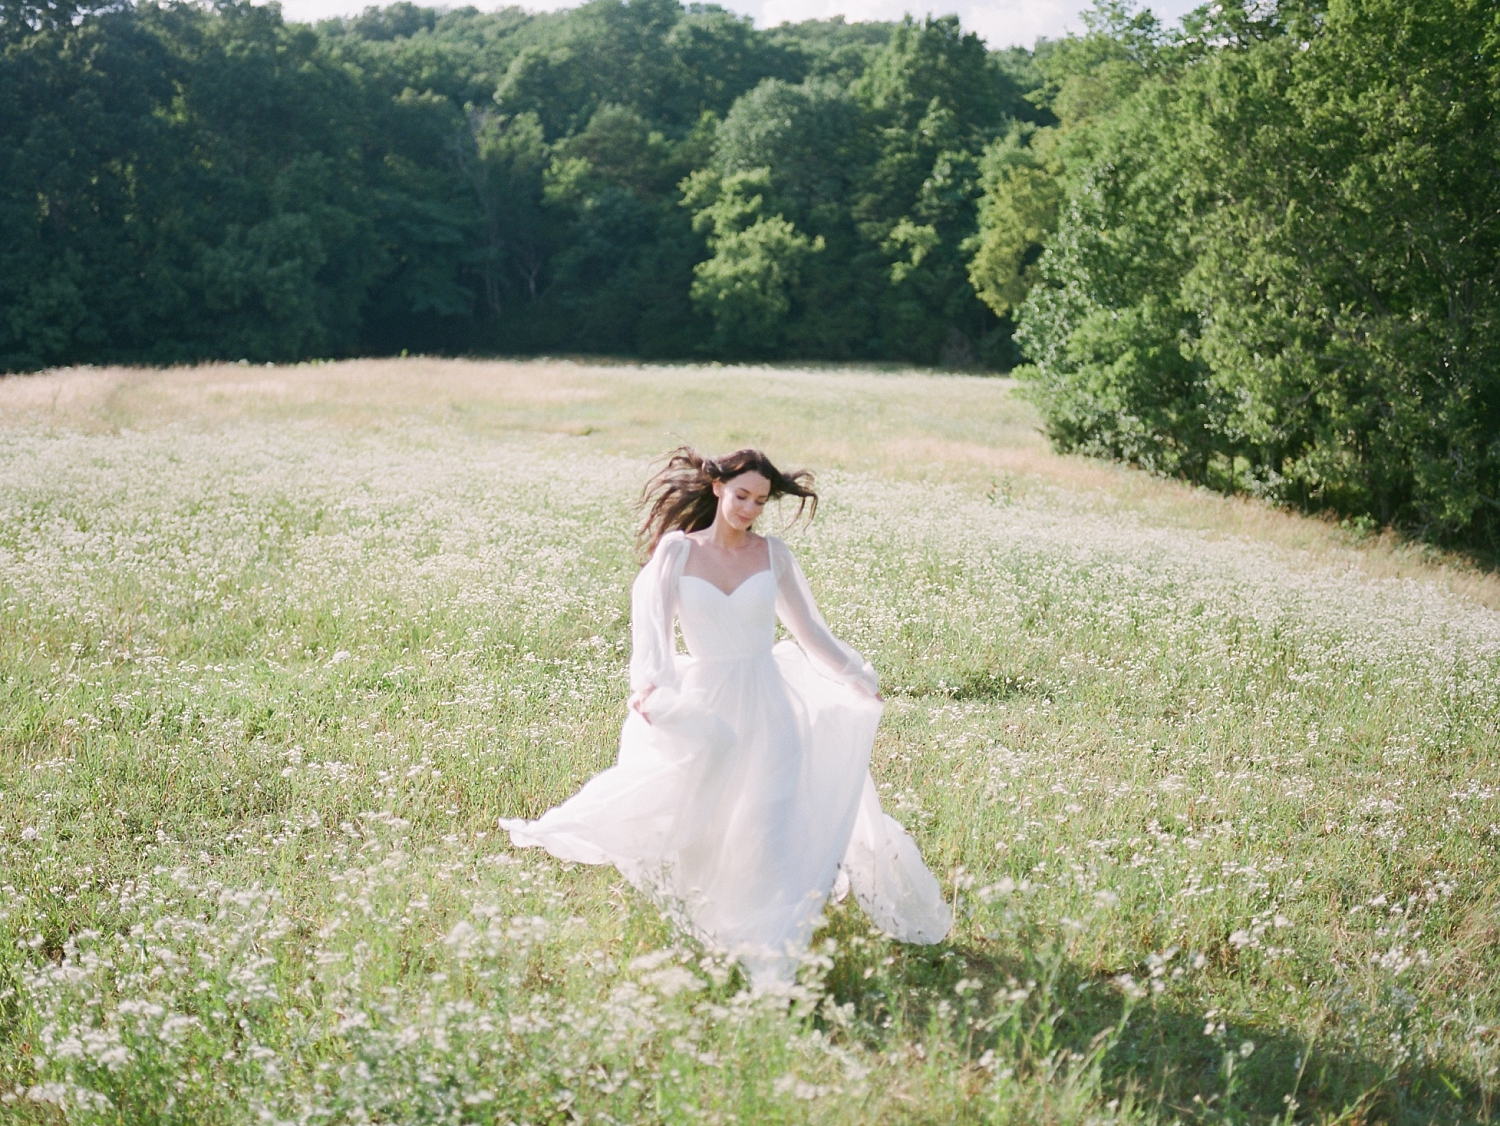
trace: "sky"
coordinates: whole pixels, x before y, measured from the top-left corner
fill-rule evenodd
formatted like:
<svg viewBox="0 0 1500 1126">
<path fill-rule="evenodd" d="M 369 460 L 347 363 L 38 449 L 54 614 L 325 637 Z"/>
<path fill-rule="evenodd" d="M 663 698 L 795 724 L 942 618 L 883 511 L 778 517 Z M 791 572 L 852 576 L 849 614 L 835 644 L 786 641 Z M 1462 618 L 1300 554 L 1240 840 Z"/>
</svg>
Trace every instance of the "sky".
<svg viewBox="0 0 1500 1126">
<path fill-rule="evenodd" d="M 910 0 L 717 0 L 724 8 L 753 17 L 757 27 L 773 26 L 783 22 L 842 15 L 847 21 L 899 19 L 904 13 L 941 15 L 958 14 L 965 29 L 977 31 L 993 49 L 1016 45 L 1031 46 L 1039 36 L 1058 37 L 1069 31 L 1084 30 L 1078 13 L 1088 5 L 1088 0 L 930 0 L 914 3 Z M 334 16 L 356 14 L 374 0 L 281 0 L 284 15 L 287 20 L 309 22 Z M 1155 0 L 1147 5 L 1159 16 L 1171 23 L 1197 6 L 1204 0 Z M 482 10 L 505 6 L 502 0 L 416 0 L 424 6 L 460 7 L 470 3 Z M 521 6 L 537 11 L 577 6 L 578 0 L 522 0 Z"/>
</svg>

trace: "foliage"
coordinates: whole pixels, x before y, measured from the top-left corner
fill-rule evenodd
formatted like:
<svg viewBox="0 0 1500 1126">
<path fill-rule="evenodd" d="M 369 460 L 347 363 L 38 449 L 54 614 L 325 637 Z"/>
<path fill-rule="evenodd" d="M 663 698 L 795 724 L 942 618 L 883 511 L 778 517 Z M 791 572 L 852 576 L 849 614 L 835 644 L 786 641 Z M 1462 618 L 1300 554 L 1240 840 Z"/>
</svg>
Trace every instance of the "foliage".
<svg viewBox="0 0 1500 1126">
<path fill-rule="evenodd" d="M 0 59 L 0 308 L 0 371 L 76 362 L 168 362 L 213 357 L 259 361 L 363 352 L 556 349 L 652 355 L 787 355 L 979 361 L 996 325 L 965 281 L 962 246 L 974 226 L 977 153 L 1021 105 L 1013 79 L 954 19 L 874 25 L 815 20 L 764 31 L 720 8 L 665 0 L 594 0 L 562 13 L 426 9 L 405 0 L 314 28 L 285 24 L 275 9 L 228 0 L 207 9 L 172 0 L 102 8 L 6 7 Z M 712 169 L 724 174 L 773 167 L 777 210 L 733 233 L 680 207 L 688 175 Z"/>
<path fill-rule="evenodd" d="M 697 172 L 690 181 L 683 202 L 694 208 L 693 229 L 707 233 L 707 243 L 714 256 L 694 267 L 693 301 L 713 318 L 716 333 L 728 354 L 749 354 L 776 349 L 806 260 L 826 247 L 821 235 L 812 241 L 780 213 L 769 214 L 764 195 L 772 183 L 769 167 L 720 177 L 710 172 Z"/>
<path fill-rule="evenodd" d="M 981 166 L 984 185 L 976 233 L 970 240 L 969 276 L 977 294 L 999 316 L 1008 317 L 1018 308 L 1037 279 L 1036 262 L 1057 226 L 1059 207 L 1067 189 L 1070 173 L 1092 163 L 1091 131 L 1083 126 L 1110 116 L 1125 99 L 1160 70 L 1166 57 L 1163 26 L 1149 11 L 1135 12 L 1120 0 L 1104 0 L 1084 15 L 1088 31 L 1084 36 L 1039 43 L 1033 58 L 1015 60 L 1026 66 L 1030 100 L 1039 110 L 1033 121 L 1019 117 L 1014 126 L 985 149 Z"/>
<path fill-rule="evenodd" d="M 977 289 L 995 308 L 1010 308 L 1030 285 L 1018 335 L 1034 364 L 1030 377 L 1054 438 L 1065 447 L 1105 453 L 1208 484 L 1399 526 L 1429 537 L 1500 548 L 1500 176 L 1500 26 L 1491 5 L 1461 0 L 1414 6 L 1386 0 L 1224 6 L 1139 45 L 1132 83 L 1099 81 L 1114 109 L 1081 116 L 1066 78 L 1050 103 L 1082 140 L 991 150 L 994 189 L 981 213 L 984 232 L 973 266 Z M 1056 199 L 1056 235 L 1040 237 Z M 1034 265 L 1027 260 L 1044 239 L 1047 248 Z"/>
<path fill-rule="evenodd" d="M 114 358 L 168 362 L 209 355 L 270 359 L 348 350 L 358 341 L 367 304 L 382 278 L 405 288 L 413 305 L 461 305 L 440 263 L 463 239 L 465 222 L 413 164 L 433 149 L 426 129 L 435 107 L 419 97 L 378 104 L 379 120 L 365 120 L 359 78 L 329 54 L 311 29 L 285 26 L 274 9 L 230 4 L 210 15 L 188 7 L 146 7 L 104 15 L 7 45 L 0 73 L 5 155 L 0 158 L 0 307 L 0 364 L 8 368 Z M 365 142 L 384 126 L 390 147 L 378 159 Z M 424 257 L 427 274 L 401 267 Z"/>
</svg>

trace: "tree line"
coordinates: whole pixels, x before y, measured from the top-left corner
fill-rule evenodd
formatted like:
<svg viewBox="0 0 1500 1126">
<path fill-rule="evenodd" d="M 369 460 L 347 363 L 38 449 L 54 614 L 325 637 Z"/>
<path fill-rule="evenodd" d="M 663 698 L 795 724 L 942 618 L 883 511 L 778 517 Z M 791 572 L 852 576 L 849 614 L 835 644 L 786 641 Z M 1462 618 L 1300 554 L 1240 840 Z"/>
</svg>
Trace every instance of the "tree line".
<svg viewBox="0 0 1500 1126">
<path fill-rule="evenodd" d="M 1169 26 L 1124 0 L 1098 0 L 1081 35 L 995 52 L 951 17 L 884 23 L 810 21 L 763 30 L 715 6 L 664 0 L 594 0 L 564 12 L 441 10 L 403 2 L 311 26 L 286 23 L 274 5 L 0 0 L 0 371 L 82 362 L 260 361 L 399 352 L 601 353 L 656 358 L 864 360 L 1014 370 L 1040 407 L 1054 443 L 1202 482 L 1454 542 L 1500 548 L 1500 350 L 1495 311 L 1500 269 L 1500 12 L 1490 0 L 1225 0 Z"/>
<path fill-rule="evenodd" d="M 1021 125 L 984 154 L 980 244 L 971 272 L 989 307 L 1016 317 L 1016 339 L 1031 363 L 1022 369 L 1056 445 L 1123 459 L 1226 491 L 1239 491 L 1441 541 L 1500 551 L 1500 7 L 1491 0 L 1250 0 L 1204 6 L 1174 30 L 1124 4 L 1101 4 L 1050 68 L 1052 125 Z"/>
<path fill-rule="evenodd" d="M 391 351 L 591 352 L 663 357 L 874 359 L 973 366 L 1008 362 L 1011 333 L 968 283 L 966 241 L 976 233 L 980 156 L 1018 120 L 1051 120 L 1027 99 L 1029 52 L 994 53 L 953 18 L 867 25 L 820 20 L 763 31 L 718 7 L 665 0 L 595 0 L 560 13 L 427 9 L 403 2 L 313 27 L 284 22 L 277 7 L 222 0 L 210 7 L 146 1 L 81 12 L 7 0 L 0 86 L 0 369 L 13 370 L 84 361 L 278 360 Z"/>
</svg>

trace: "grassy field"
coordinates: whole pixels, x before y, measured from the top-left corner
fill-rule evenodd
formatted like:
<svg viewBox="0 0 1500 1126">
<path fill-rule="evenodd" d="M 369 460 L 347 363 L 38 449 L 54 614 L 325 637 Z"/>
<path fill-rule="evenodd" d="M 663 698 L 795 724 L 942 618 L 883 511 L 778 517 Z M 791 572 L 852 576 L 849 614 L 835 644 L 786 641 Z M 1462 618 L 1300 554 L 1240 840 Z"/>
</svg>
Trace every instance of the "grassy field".
<svg viewBox="0 0 1500 1126">
<path fill-rule="evenodd" d="M 1500 582 L 1434 552 L 1050 452 L 1006 381 L 903 373 L 406 360 L 269 368 L 68 371 L 0 380 L 0 1117 L 18 1123 L 741 1123 L 1488 1122 L 1500 1080 L 1500 761 Z M 510 849 L 495 819 L 540 813 L 611 761 L 624 706 L 634 501 L 652 456 L 683 440 L 717 451 L 759 443 L 781 463 L 818 469 L 825 502 L 816 524 L 787 533 L 833 626 L 881 670 L 889 701 L 873 767 L 887 808 L 913 831 L 957 911 L 949 942 L 906 948 L 872 933 L 853 906 L 832 907 L 791 1006 L 749 1000 L 736 969 L 681 938 L 614 874 Z"/>
</svg>

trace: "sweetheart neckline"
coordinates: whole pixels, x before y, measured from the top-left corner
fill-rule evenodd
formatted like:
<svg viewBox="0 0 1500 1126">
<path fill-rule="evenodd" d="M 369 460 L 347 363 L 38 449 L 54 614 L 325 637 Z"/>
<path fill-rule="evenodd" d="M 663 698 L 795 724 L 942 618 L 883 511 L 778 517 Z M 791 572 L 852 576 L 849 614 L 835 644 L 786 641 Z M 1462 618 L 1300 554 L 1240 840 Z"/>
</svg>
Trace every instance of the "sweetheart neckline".
<svg viewBox="0 0 1500 1126">
<path fill-rule="evenodd" d="M 725 598 L 731 598 L 747 585 L 751 581 L 762 574 L 771 574 L 771 569 L 767 567 L 754 572 L 741 581 L 732 591 L 726 592 L 710 579 L 696 575 L 683 574 L 681 578 L 691 578 L 705 584 Z"/>
</svg>

